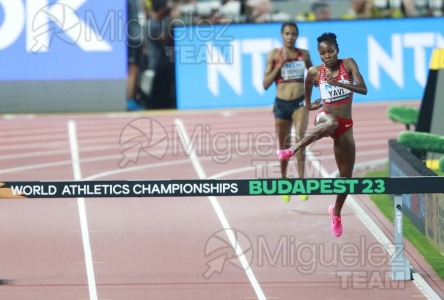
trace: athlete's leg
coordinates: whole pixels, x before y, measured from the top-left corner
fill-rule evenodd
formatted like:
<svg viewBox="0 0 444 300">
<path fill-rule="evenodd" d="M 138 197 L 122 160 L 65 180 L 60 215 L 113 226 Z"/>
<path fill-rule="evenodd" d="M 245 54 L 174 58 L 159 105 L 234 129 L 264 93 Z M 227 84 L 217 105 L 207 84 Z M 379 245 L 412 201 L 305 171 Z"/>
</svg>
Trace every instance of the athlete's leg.
<svg viewBox="0 0 444 300">
<path fill-rule="evenodd" d="M 348 178 L 352 177 L 355 161 L 356 151 L 355 143 L 353 135 L 353 129 L 350 129 L 340 136 L 334 140 L 334 154 L 340 177 Z M 344 195 L 337 195 L 335 204 L 334 215 L 339 216 L 340 214 L 347 195 L 343 194 Z"/>
<path fill-rule="evenodd" d="M 334 151 L 336 162 L 339 172 L 339 176 L 347 178 L 352 177 L 353 170 L 355 161 L 355 144 L 353 136 L 352 129 L 351 129 L 346 132 L 334 140 Z M 346 194 L 337 194 L 335 204 L 330 206 L 328 210 L 332 220 L 331 229 L 333 234 L 338 238 L 342 233 L 342 223 L 341 212 L 345 201 L 347 196 Z"/>
<path fill-rule="evenodd" d="M 275 128 L 278 141 L 278 145 L 279 149 L 285 149 L 290 147 L 291 145 L 291 128 L 292 124 L 291 120 L 280 119 L 276 118 L 275 121 Z M 281 160 L 280 165 L 281 177 L 284 178 L 286 177 L 287 173 L 288 160 Z"/>
<path fill-rule="evenodd" d="M 297 152 L 300 148 L 304 148 L 315 141 L 321 138 L 329 136 L 334 132 L 338 125 L 337 119 L 331 114 L 325 114 L 320 116 L 315 126 L 311 132 L 307 134 L 297 143 L 292 147 L 283 151 L 279 152 L 279 160 L 285 160 L 289 158 Z"/>
<path fill-rule="evenodd" d="M 308 120 L 308 110 L 304 107 L 300 107 L 292 114 L 293 125 L 295 129 L 295 141 L 296 143 L 300 142 L 303 137 L 304 137 L 307 126 Z M 305 178 L 305 148 L 301 148 L 296 154 L 297 166 L 298 174 L 299 178 Z M 309 199 L 308 195 L 302 194 L 299 195 L 299 199 L 304 201 Z"/>
<path fill-rule="evenodd" d="M 307 127 L 308 119 L 308 110 L 304 107 L 300 107 L 293 113 L 292 118 L 293 124 L 295 131 L 295 140 L 296 144 L 301 141 L 304 136 Z M 296 156 L 298 172 L 299 178 L 303 178 L 305 173 L 305 149 L 301 149 L 301 151 L 298 151 L 295 156 Z"/>
</svg>

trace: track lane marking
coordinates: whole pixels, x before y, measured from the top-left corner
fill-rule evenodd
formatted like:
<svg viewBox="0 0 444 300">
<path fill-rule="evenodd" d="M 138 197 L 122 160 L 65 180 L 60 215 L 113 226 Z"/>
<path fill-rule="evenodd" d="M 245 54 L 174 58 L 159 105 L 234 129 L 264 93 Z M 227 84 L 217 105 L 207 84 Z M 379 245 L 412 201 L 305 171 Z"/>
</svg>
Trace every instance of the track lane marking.
<svg viewBox="0 0 444 300">
<path fill-rule="evenodd" d="M 232 231 L 226 230 L 225 231 L 232 246 L 235 251 L 238 258 L 255 292 L 258 299 L 263 300 L 267 299 L 254 274 L 250 266 L 248 261 L 245 257 L 242 249 L 240 245 Z M 231 227 L 216 197 L 214 196 L 209 196 L 210 203 L 215 211 L 224 229 L 230 229 Z M 203 168 L 198 158 L 194 149 L 191 149 L 189 155 L 191 161 L 193 166 L 197 173 L 200 179 L 206 179 L 207 177 Z M 190 140 L 183 123 L 181 119 L 175 119 L 175 124 L 179 132 L 179 136 L 182 142 L 186 150 L 188 145 L 190 145 Z"/>
<path fill-rule="evenodd" d="M 87 274 L 88 288 L 89 292 L 90 300 L 98 300 L 96 282 L 95 278 L 91 247 L 89 234 L 85 200 L 84 198 L 77 198 L 78 210 L 80 222 L 81 230 L 82 242 L 84 251 L 85 259 L 85 263 Z M 77 181 L 83 180 L 82 179 L 80 164 L 79 152 L 76 125 L 75 121 L 72 120 L 68 121 L 68 126 L 69 138 L 74 179 Z"/>
</svg>

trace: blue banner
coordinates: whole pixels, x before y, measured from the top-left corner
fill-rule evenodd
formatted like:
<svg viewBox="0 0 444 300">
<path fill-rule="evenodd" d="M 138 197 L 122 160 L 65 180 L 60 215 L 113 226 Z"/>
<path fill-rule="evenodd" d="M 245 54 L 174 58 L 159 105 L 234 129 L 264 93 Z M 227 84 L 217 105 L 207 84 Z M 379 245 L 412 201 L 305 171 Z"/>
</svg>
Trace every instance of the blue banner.
<svg viewBox="0 0 444 300">
<path fill-rule="evenodd" d="M 268 106 L 272 104 L 275 96 L 275 85 L 264 92 L 262 81 L 265 70 L 267 52 L 273 48 L 281 46 L 280 23 L 244 24 L 178 27 L 175 30 L 175 53 L 177 84 L 177 103 L 179 109 Z M 422 98 L 427 79 L 432 49 L 444 47 L 444 18 L 418 18 L 416 19 L 393 19 L 314 22 L 298 22 L 300 33 L 296 46 L 310 50 L 314 65 L 321 64 L 317 48 L 317 37 L 326 32 L 334 32 L 337 36 L 340 50 L 339 58 L 354 57 L 368 86 L 368 95 L 355 94 L 354 101 L 359 102 L 369 101 L 418 100 Z M 313 97 L 319 96 L 315 92 Z"/>
<path fill-rule="evenodd" d="M 0 66 L 0 81 L 54 80 L 124 79 L 126 75 L 126 2 L 122 0 L 116 1 L 88 0 L 66 1 L 62 2 L 51 0 L 0 0 Z"/>
</svg>

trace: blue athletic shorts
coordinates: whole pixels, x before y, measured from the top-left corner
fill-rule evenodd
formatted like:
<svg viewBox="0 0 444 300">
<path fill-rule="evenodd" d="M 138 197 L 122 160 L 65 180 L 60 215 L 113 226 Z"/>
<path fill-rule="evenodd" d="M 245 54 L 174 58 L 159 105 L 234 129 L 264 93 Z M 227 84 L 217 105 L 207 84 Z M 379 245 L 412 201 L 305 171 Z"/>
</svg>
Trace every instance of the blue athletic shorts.
<svg viewBox="0 0 444 300">
<path fill-rule="evenodd" d="M 304 95 L 294 100 L 283 100 L 276 97 L 275 100 L 273 107 L 273 112 L 276 119 L 292 120 L 292 116 L 294 112 L 295 111 L 301 107 L 304 106 Z"/>
</svg>

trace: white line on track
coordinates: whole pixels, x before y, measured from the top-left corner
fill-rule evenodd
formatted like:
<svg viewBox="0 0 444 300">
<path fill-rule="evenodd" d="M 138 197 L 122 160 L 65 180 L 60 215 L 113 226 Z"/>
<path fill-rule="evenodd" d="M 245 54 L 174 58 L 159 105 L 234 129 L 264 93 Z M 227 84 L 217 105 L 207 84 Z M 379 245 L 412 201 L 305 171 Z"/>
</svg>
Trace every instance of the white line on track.
<svg viewBox="0 0 444 300">
<path fill-rule="evenodd" d="M 82 236 L 82 240 L 83 244 L 88 285 L 90 300 L 98 300 L 97 291 L 93 265 L 92 254 L 89 235 L 87 218 L 85 202 L 85 198 L 77 198 L 78 209 L 80 221 Z M 70 146 L 74 179 L 78 181 L 82 180 L 81 170 L 80 165 L 79 152 L 77 138 L 76 123 L 71 120 L 68 123 L 68 127 Z"/>
<path fill-rule="evenodd" d="M 248 261 L 245 257 L 239 243 L 231 230 L 225 230 L 229 240 L 238 257 L 245 272 L 255 292 L 258 299 L 267 299 L 254 274 L 250 266 Z M 208 196 L 209 200 L 219 219 L 224 229 L 230 229 L 231 227 L 216 197 L 214 196 Z M 187 146 L 191 144 L 190 139 L 187 133 L 184 125 L 181 119 L 175 119 L 175 123 L 179 132 L 179 135 L 184 146 L 184 150 L 189 148 Z M 192 163 L 200 179 L 207 179 L 204 169 L 202 167 L 198 157 L 192 148 L 189 155 Z"/>
</svg>

